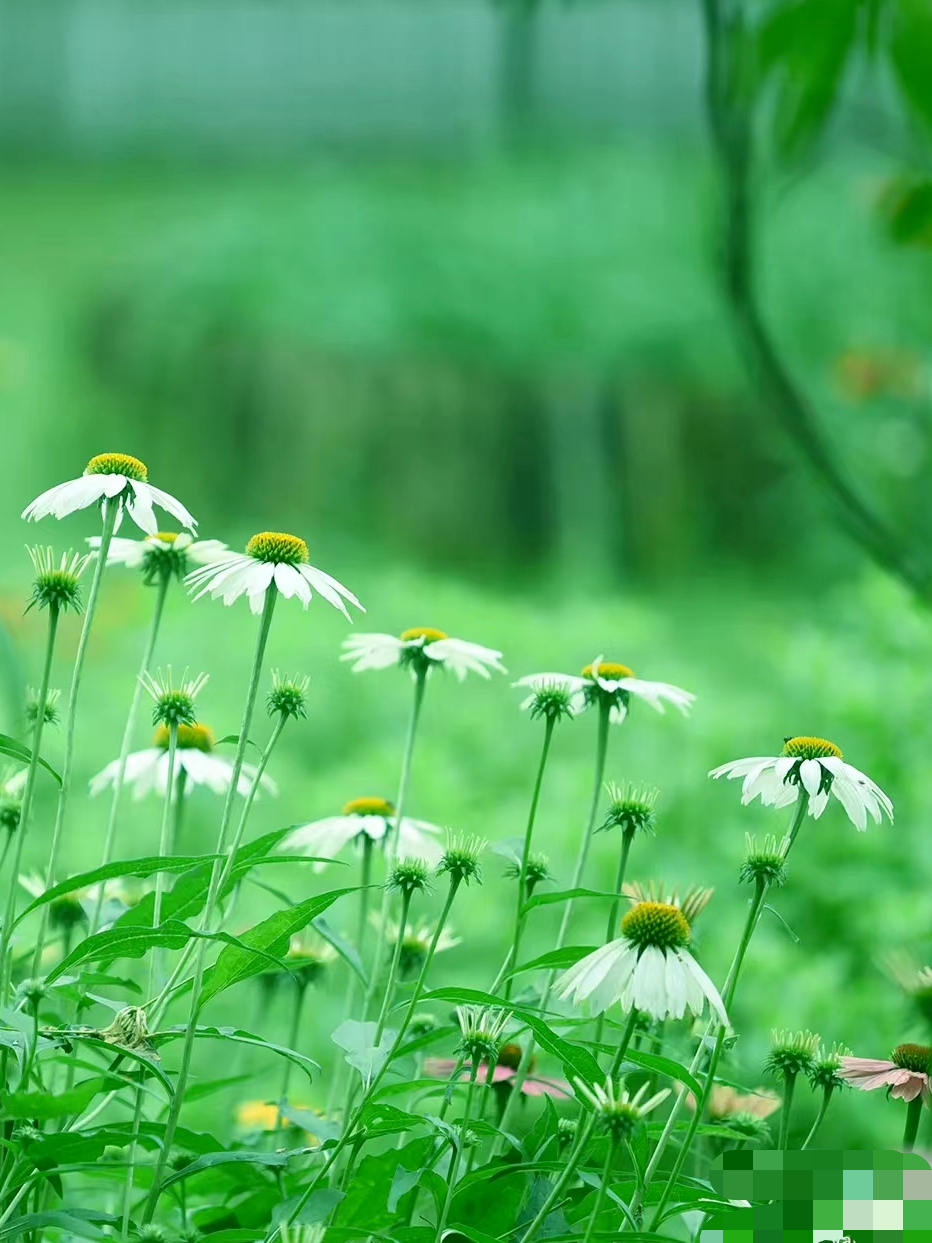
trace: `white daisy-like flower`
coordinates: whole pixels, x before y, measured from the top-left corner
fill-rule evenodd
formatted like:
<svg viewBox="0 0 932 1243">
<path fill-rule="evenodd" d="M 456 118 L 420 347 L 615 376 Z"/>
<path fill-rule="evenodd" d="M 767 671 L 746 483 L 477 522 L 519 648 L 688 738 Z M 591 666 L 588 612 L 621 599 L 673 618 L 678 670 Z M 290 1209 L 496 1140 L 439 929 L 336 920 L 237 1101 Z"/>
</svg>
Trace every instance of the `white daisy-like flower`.
<svg viewBox="0 0 932 1243">
<path fill-rule="evenodd" d="M 621 723 L 626 717 L 631 696 L 643 700 L 659 713 L 664 714 L 667 704 L 673 704 L 683 715 L 687 714 L 695 699 L 693 694 L 674 685 L 637 678 L 628 666 L 614 662 L 607 662 L 600 656 L 582 669 L 580 676 L 550 672 L 527 675 L 515 683 L 515 687 L 527 687 L 531 692 L 521 704 L 522 710 L 531 707 L 542 688 L 558 689 L 570 694 L 573 713 L 578 713 L 596 704 L 607 703 L 612 723 Z"/>
<path fill-rule="evenodd" d="M 558 979 L 557 988 L 562 999 L 572 996 L 575 1005 L 588 999 L 594 1012 L 601 1013 L 617 1002 L 625 1012 L 636 1010 L 659 1020 L 682 1018 L 688 1009 L 695 1016 L 701 1015 L 707 1000 L 721 1023 L 727 1026 L 727 1018 L 720 995 L 711 980 L 688 950 L 692 930 L 685 913 L 689 900 L 689 894 L 682 907 L 671 902 L 638 901 L 621 921 L 621 936 L 583 958 Z"/>
<path fill-rule="evenodd" d="M 393 804 L 384 798 L 367 796 L 350 800 L 339 815 L 329 817 L 297 827 L 277 846 L 280 851 L 303 853 L 327 858 L 335 856 L 349 843 L 367 837 L 376 844 L 383 841 L 396 824 L 396 810 Z M 440 838 L 444 830 L 433 824 L 404 816 L 400 824 L 396 848 L 397 858 L 422 859 L 432 865 L 438 863 L 444 852 Z M 320 871 L 327 864 L 315 863 L 314 869 Z"/>
<path fill-rule="evenodd" d="M 710 771 L 709 777 L 743 778 L 742 803 L 746 804 L 759 797 L 763 805 L 779 809 L 796 801 L 800 787 L 808 794 L 808 813 L 818 819 L 828 804 L 830 795 L 834 795 L 842 805 L 851 821 L 860 832 L 866 830 L 868 814 L 879 825 L 884 813 L 892 823 L 893 809 L 891 800 L 867 775 L 843 761 L 841 750 L 832 741 L 812 736 L 799 736 L 787 739 L 780 756 L 752 757 L 732 761 Z"/>
<path fill-rule="evenodd" d="M 177 728 L 177 747 L 175 759 L 175 782 L 184 771 L 187 786 L 205 785 L 216 794 L 227 794 L 232 780 L 234 764 L 214 753 L 215 742 L 212 730 L 199 723 L 191 725 L 180 724 Z M 132 788 L 134 799 L 140 799 L 152 792 L 164 796 L 167 788 L 169 728 L 162 724 L 156 731 L 151 747 L 127 756 L 124 781 Z M 94 796 L 115 784 L 120 768 L 120 760 L 115 760 L 109 764 L 90 781 L 90 794 Z M 244 797 L 249 793 L 256 774 L 255 766 L 243 764 L 237 786 L 237 793 Z M 273 795 L 277 793 L 276 784 L 264 774 L 259 787 Z"/>
<path fill-rule="evenodd" d="M 114 537 L 110 542 L 107 557 L 107 566 L 124 566 L 131 569 L 141 569 L 146 583 L 157 581 L 163 573 L 181 579 L 195 567 L 236 555 L 221 540 L 199 540 L 189 532 L 158 531 L 141 539 Z M 95 552 L 100 548 L 100 536 L 92 536 L 86 541 Z"/>
<path fill-rule="evenodd" d="M 185 581 L 196 600 L 207 593 L 229 606 L 242 595 L 247 595 L 252 613 L 262 613 L 267 590 L 272 586 L 287 598 L 296 596 L 306 609 L 315 591 L 350 619 L 345 600 L 364 612 L 363 606 L 348 589 L 325 572 L 310 565 L 308 547 L 304 540 L 286 533 L 262 532 L 249 539 L 244 554 L 223 553 L 187 575 Z"/>
<path fill-rule="evenodd" d="M 436 667 L 449 668 L 461 682 L 470 671 L 488 679 L 491 671 L 506 673 L 501 661 L 503 653 L 468 641 L 449 637 L 445 632 L 431 627 L 415 627 L 404 631 L 400 636 L 378 633 L 353 635 L 343 643 L 344 652 L 340 659 L 352 662 L 353 672 L 397 666 L 410 669 L 413 674 L 426 674 Z"/>
<path fill-rule="evenodd" d="M 157 506 L 175 517 L 186 529 L 196 529 L 196 520 L 176 498 L 148 483 L 148 469 L 139 459 L 120 453 L 103 453 L 92 458 L 80 477 L 55 486 L 40 495 L 23 511 L 22 518 L 37 521 L 50 515 L 60 519 L 76 511 L 113 498 L 118 498 L 119 506 L 116 526 L 120 523 L 124 509 L 140 529 L 151 535 L 157 534 L 158 526 L 153 507 Z"/>
</svg>

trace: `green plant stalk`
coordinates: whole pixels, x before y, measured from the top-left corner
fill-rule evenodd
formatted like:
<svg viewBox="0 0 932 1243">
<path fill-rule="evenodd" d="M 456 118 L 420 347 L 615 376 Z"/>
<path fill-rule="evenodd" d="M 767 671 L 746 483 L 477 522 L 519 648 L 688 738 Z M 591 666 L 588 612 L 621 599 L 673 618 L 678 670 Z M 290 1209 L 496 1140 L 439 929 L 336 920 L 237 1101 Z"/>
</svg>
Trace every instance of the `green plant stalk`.
<svg viewBox="0 0 932 1243">
<path fill-rule="evenodd" d="M 110 544 L 120 503 L 117 497 L 104 500 L 102 529 L 100 543 L 76 654 L 65 721 L 61 783 L 45 882 L 46 890 L 53 885 L 60 852 L 70 789 L 74 752 L 78 701 L 88 642 L 96 611 Z M 49 908 L 47 904 L 42 909 L 33 958 L 33 975 L 39 976 L 48 923 Z"/>
<path fill-rule="evenodd" d="M 367 938 L 374 841 L 368 834 L 363 834 L 362 850 L 361 881 L 358 912 L 356 945 L 361 963 L 365 961 L 365 943 Z M 342 1069 L 346 1064 L 340 1059 L 332 1070 L 325 1112 L 328 1117 L 332 1114 L 342 1089 Z M 356 972 L 352 970 L 349 981 L 344 1015 L 352 1015 L 355 1004 L 358 981 Z"/>
<path fill-rule="evenodd" d="M 222 814 L 216 851 L 218 856 L 213 865 L 207 899 L 200 923 L 200 931 L 209 932 L 224 877 L 229 874 L 236 847 L 235 841 L 222 868 L 221 861 L 227 849 L 227 838 L 239 781 L 242 769 L 273 615 L 278 592 L 272 584 L 266 592 L 230 783 Z M 207 939 L 198 937 L 190 1008 L 186 1029 L 181 1061 L 163 1138 L 143 1216 L 143 1224 L 148 1224 L 152 1219 L 160 1197 L 163 1177 L 179 1119 L 191 1065 L 199 1006 L 199 1000 L 206 963 Z M 247 803 L 250 807 L 260 776 L 257 772 Z M 237 838 L 241 838 L 248 806 L 240 822 Z"/>
<path fill-rule="evenodd" d="M 597 1190 L 595 1202 L 581 1243 L 590 1243 L 596 1228 L 597 1221 L 603 1206 L 608 1183 L 617 1148 L 617 1141 L 613 1136 L 609 1142 L 606 1158 L 602 1169 L 600 1185 Z"/>
<path fill-rule="evenodd" d="M 399 927 L 377 1024 L 374 1044 L 378 1046 L 386 1026 L 388 1016 L 394 1000 L 399 965 L 403 948 L 407 919 L 414 891 L 405 886 L 402 895 Z"/>
<path fill-rule="evenodd" d="M 468 1128 L 472 1113 L 479 1062 L 473 1059 L 470 1069 L 469 1081 L 463 1114 L 460 1123 L 460 1139 L 452 1154 L 444 1201 L 437 1223 L 435 1235 L 435 1243 L 441 1243 L 449 1214 L 461 1164 L 463 1150 L 468 1142 Z"/>
<path fill-rule="evenodd" d="M 169 857 L 174 856 L 178 848 L 182 823 L 187 781 L 187 772 L 183 765 L 178 768 L 176 783 L 176 790 L 174 802 L 174 814 L 171 825 L 167 853 Z"/>
<path fill-rule="evenodd" d="M 128 1240 L 131 1214 L 138 1137 L 142 1119 L 144 1099 L 141 1087 L 136 1093 L 133 1118 L 132 1137 L 130 1148 L 130 1155 L 124 1187 L 121 1230 L 120 1236 L 123 1241 Z"/>
<path fill-rule="evenodd" d="M 428 973 L 439 941 L 461 882 L 456 876 L 451 878 L 446 899 L 435 929 L 434 934 L 417 979 L 399 1030 L 382 1066 L 373 1078 L 345 1127 L 343 1133 L 316 1176 L 302 1194 L 287 1220 L 280 1223 L 267 1235 L 265 1243 L 272 1243 L 294 1223 L 315 1190 L 319 1187 L 342 1152 L 352 1135 L 366 1105 L 378 1087 L 388 1067 L 400 1048 L 424 989 Z"/>
<path fill-rule="evenodd" d="M 540 1209 L 525 1233 L 521 1238 L 520 1243 L 531 1243 L 575 1174 L 585 1149 L 595 1129 L 598 1115 L 594 1109 L 589 1115 L 576 1144 L 568 1157 L 565 1168 L 554 1184 Z"/>
<path fill-rule="evenodd" d="M 823 1089 L 823 1097 L 820 1108 L 812 1127 L 809 1132 L 805 1140 L 801 1146 L 801 1150 L 807 1149 L 814 1139 L 821 1126 L 828 1109 L 833 1094 L 834 1088 L 832 1084 L 828 1084 Z"/>
<path fill-rule="evenodd" d="M 676 1180 L 685 1162 L 690 1146 L 699 1126 L 714 1083 L 715 1074 L 724 1044 L 726 1027 L 719 1025 L 701 1098 L 698 1102 L 669 1179 L 656 1209 L 653 1221 L 657 1221 L 668 1201 Z M 732 962 L 721 997 L 727 1014 L 730 1010 L 742 965 L 752 937 L 761 915 L 768 886 L 764 881 L 758 880 L 741 940 Z M 673 1130 L 686 1093 L 686 1087 L 681 1085 L 671 1111 L 645 1173 L 643 1188 L 636 1194 L 631 1206 L 632 1212 L 637 1209 L 656 1170 Z M 785 858 L 794 843 L 809 805 L 809 796 L 800 785 Z M 690 1066 L 690 1073 L 697 1073 L 707 1047 L 702 1041 Z M 706 1035 L 710 1035 L 714 1027 L 710 1022 Z"/>
<path fill-rule="evenodd" d="M 797 1072 L 784 1072 L 784 1096 L 778 1147 L 782 1150 L 786 1150 L 788 1143 L 791 1110 L 797 1078 Z"/>
<path fill-rule="evenodd" d="M 607 752 L 610 722 L 610 704 L 600 700 L 593 784 L 589 810 L 570 887 L 572 889 L 579 887 L 587 861 L 602 789 Z M 533 1037 L 529 1037 L 513 1082 L 513 1090 L 500 1124 L 500 1131 L 508 1134 L 536 1046 Z M 573 900 L 564 903 L 564 910 L 554 950 L 564 948 L 573 908 Z M 541 1012 L 547 1011 L 557 973 L 552 970 L 548 975 L 544 993 L 540 1005 Z M 494 1146 L 493 1156 L 500 1150 L 500 1139 Z"/>
<path fill-rule="evenodd" d="M 37 713 L 32 742 L 32 751 L 25 782 L 15 849 L 6 900 L 0 940 L 0 999 L 6 999 L 11 977 L 9 955 L 24 845 L 32 804 L 45 719 L 45 712 L 59 620 L 59 608 L 50 605 L 46 647 L 37 699 Z"/>
<path fill-rule="evenodd" d="M 107 866 L 113 859 L 119 808 L 125 779 L 126 766 L 134 735 L 144 688 L 139 677 L 150 669 L 161 624 L 164 606 L 171 575 L 163 571 L 157 585 L 154 611 L 138 675 L 135 679 L 133 692 L 124 730 L 113 788 L 101 862 L 101 866 Z M 87 935 L 93 935 L 99 928 L 103 899 L 102 887 L 96 901 Z"/>
<path fill-rule="evenodd" d="M 297 983 L 290 1030 L 288 1048 L 296 1049 L 300 1031 L 302 1010 L 307 988 L 307 983 Z M 279 1100 L 276 1128 L 280 1128 L 282 1124 L 282 1110 L 287 1101 L 287 1097 L 293 1065 L 290 1059 L 286 1059 L 283 1074 Z"/>
<path fill-rule="evenodd" d="M 426 687 L 427 670 L 419 668 L 416 672 L 413 703 L 403 753 L 398 792 L 395 803 L 394 830 L 386 835 L 386 868 L 390 871 L 397 857 L 397 845 L 406 804 L 415 744 Z M 371 963 L 369 984 L 366 991 L 363 1009 L 363 1019 L 367 1015 L 374 1001 L 379 964 L 385 943 L 385 935 L 390 913 L 392 894 L 387 888 L 383 893 L 379 915 L 375 945 Z"/>
<path fill-rule="evenodd" d="M 604 941 L 605 945 L 613 940 L 616 936 L 622 889 L 627 868 L 628 859 L 634 836 L 634 831 L 624 831 L 622 835 L 622 842 L 615 879 L 614 890 L 615 896 L 610 909 Z M 605 1021 L 605 1015 L 604 1010 L 597 1019 L 594 1038 L 596 1043 L 601 1043 Z"/>
<path fill-rule="evenodd" d="M 904 1151 L 911 1153 L 914 1149 L 922 1114 L 923 1100 L 921 1093 L 908 1103 L 902 1145 Z"/>
<path fill-rule="evenodd" d="M 518 958 L 525 921 L 523 907 L 529 895 L 527 891 L 527 871 L 534 828 L 546 765 L 557 718 L 547 716 L 542 749 L 534 783 L 525 832 L 517 888 L 517 899 L 514 930 L 511 946 L 489 992 L 496 994 L 510 967 L 518 965 Z M 505 998 L 510 998 L 514 980 L 510 978 L 505 981 Z"/>
<path fill-rule="evenodd" d="M 177 756 L 178 724 L 173 721 L 169 728 L 169 736 L 167 754 L 166 791 L 163 804 L 158 853 L 160 859 L 165 857 L 169 853 L 171 833 L 176 760 Z M 164 873 L 159 870 L 156 874 L 153 908 L 152 926 L 157 929 L 161 922 L 161 912 L 164 887 Z M 161 975 L 159 968 L 160 951 L 155 949 L 150 959 L 149 985 L 148 992 L 152 994 Z"/>
</svg>

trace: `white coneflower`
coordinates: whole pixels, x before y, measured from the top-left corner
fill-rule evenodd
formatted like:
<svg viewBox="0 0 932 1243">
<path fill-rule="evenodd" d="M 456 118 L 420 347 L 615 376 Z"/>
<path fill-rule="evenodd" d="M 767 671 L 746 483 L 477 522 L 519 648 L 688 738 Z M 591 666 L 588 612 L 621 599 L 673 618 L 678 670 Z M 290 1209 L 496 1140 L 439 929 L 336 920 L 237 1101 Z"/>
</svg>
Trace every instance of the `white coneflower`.
<svg viewBox="0 0 932 1243">
<path fill-rule="evenodd" d="M 630 1140 L 645 1117 L 670 1095 L 670 1089 L 664 1089 L 645 1099 L 649 1086 L 646 1082 L 632 1096 L 625 1089 L 617 1088 L 609 1076 L 603 1086 L 599 1084 L 590 1085 L 579 1079 L 575 1081 L 576 1089 L 589 1103 L 595 1112 L 602 1127 L 617 1141 Z"/>
<path fill-rule="evenodd" d="M 230 788 L 234 766 L 231 762 L 214 753 L 216 743 L 212 732 L 205 724 L 178 725 L 175 781 L 179 780 L 179 773 L 184 771 L 187 786 L 204 785 L 216 794 L 226 794 Z M 125 780 L 132 790 L 134 799 L 140 799 L 151 792 L 165 796 L 168 775 L 169 728 L 163 724 L 156 730 L 151 747 L 129 754 L 126 760 Z M 90 792 L 93 797 L 114 784 L 120 771 L 120 759 L 109 764 L 90 781 Z M 237 793 L 244 797 L 248 794 L 256 775 L 256 767 L 244 763 L 237 785 Z M 275 784 L 268 776 L 262 775 L 259 788 L 273 795 L 278 791 Z"/>
<path fill-rule="evenodd" d="M 117 524 L 124 509 L 138 526 L 148 534 L 155 535 L 158 529 L 153 507 L 157 506 L 174 516 L 185 528 L 196 529 L 196 521 L 184 506 L 173 496 L 149 484 L 147 466 L 137 458 L 120 453 L 105 453 L 93 457 L 88 463 L 82 476 L 58 485 L 41 494 L 23 511 L 22 518 L 37 521 L 50 515 L 60 519 L 76 511 L 113 498 L 119 501 Z"/>
<path fill-rule="evenodd" d="M 644 680 L 635 676 L 631 668 L 623 664 L 604 661 L 601 655 L 583 668 L 580 676 L 558 673 L 535 673 L 519 679 L 515 686 L 530 688 L 534 692 L 546 684 L 563 689 L 571 695 L 571 707 L 576 714 L 591 706 L 601 704 L 608 707 L 610 720 L 615 723 L 623 722 L 627 714 L 631 696 L 644 701 L 661 714 L 665 712 L 667 703 L 672 704 L 683 714 L 687 714 L 695 699 L 693 694 L 672 684 Z M 534 693 L 523 702 L 522 707 L 530 706 L 534 698 Z"/>
<path fill-rule="evenodd" d="M 687 948 L 691 937 L 690 923 L 683 909 L 674 902 L 637 901 L 621 920 L 621 936 L 583 958 L 559 978 L 556 986 L 562 998 L 572 997 L 577 1005 L 588 998 L 595 1012 L 602 1012 L 617 1001 L 626 1013 L 633 1009 L 659 1020 L 683 1017 L 687 1010 L 697 1016 L 702 1014 L 706 999 L 722 1024 L 727 1024 L 727 1017 L 717 989 Z M 706 891 L 699 891 L 687 896 L 690 912 L 704 904 Z"/>
<path fill-rule="evenodd" d="M 195 567 L 237 555 L 230 551 L 225 543 L 216 539 L 200 540 L 188 532 L 159 531 L 139 539 L 115 537 L 110 542 L 107 555 L 107 566 L 119 565 L 132 569 L 140 569 L 147 584 L 158 581 L 163 577 L 173 577 L 180 580 Z M 100 549 L 100 536 L 92 536 L 86 541 L 95 552 Z"/>
<path fill-rule="evenodd" d="M 395 830 L 397 818 L 395 806 L 386 799 L 376 796 L 366 796 L 347 801 L 340 815 L 329 817 L 297 827 L 282 840 L 277 849 L 289 852 L 298 851 L 322 857 L 334 857 L 348 844 L 366 837 L 374 843 L 383 842 L 390 830 Z M 439 862 L 443 853 L 443 847 L 438 839 L 443 830 L 433 824 L 405 816 L 401 818 L 395 852 L 398 858 L 422 858 L 432 864 Z M 318 870 L 327 865 L 319 862 L 313 866 Z"/>
<path fill-rule="evenodd" d="M 843 761 L 841 750 L 831 741 L 813 736 L 798 736 L 787 739 L 779 756 L 753 757 L 732 761 L 710 771 L 709 777 L 743 778 L 742 803 L 746 804 L 758 797 L 764 805 L 779 809 L 796 801 L 800 786 L 808 795 L 808 813 L 818 819 L 828 805 L 829 795 L 834 795 L 842 805 L 851 821 L 860 832 L 866 830 L 868 814 L 878 825 L 884 813 L 892 823 L 893 809 L 891 800 L 867 775 Z"/>
<path fill-rule="evenodd" d="M 470 671 L 488 679 L 491 671 L 506 672 L 501 662 L 502 653 L 469 641 L 449 637 L 445 632 L 431 627 L 415 627 L 405 630 L 400 636 L 378 633 L 353 635 L 343 642 L 344 653 L 339 659 L 352 662 L 353 672 L 397 666 L 425 675 L 437 667 L 450 669 L 461 682 Z"/>
<path fill-rule="evenodd" d="M 271 586 L 287 598 L 296 596 L 306 609 L 315 591 L 350 619 L 344 602 L 348 601 L 364 612 L 363 607 L 352 593 L 334 578 L 309 564 L 309 550 L 304 540 L 291 534 L 276 532 L 263 532 L 253 536 L 248 542 L 243 554 L 225 553 L 187 575 L 185 581 L 197 600 L 206 593 L 230 605 L 243 594 L 247 595 L 252 613 L 262 612 L 267 592 Z"/>
</svg>

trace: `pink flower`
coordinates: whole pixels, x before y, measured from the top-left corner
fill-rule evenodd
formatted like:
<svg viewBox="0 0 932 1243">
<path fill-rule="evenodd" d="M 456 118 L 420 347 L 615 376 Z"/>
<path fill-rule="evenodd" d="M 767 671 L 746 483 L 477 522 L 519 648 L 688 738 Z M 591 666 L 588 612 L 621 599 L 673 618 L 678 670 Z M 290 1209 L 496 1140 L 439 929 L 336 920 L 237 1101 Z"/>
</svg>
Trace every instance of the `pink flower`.
<svg viewBox="0 0 932 1243">
<path fill-rule="evenodd" d="M 507 1083 L 515 1079 L 522 1052 L 519 1046 L 506 1044 L 502 1047 L 497 1064 L 493 1067 L 484 1066 L 479 1072 L 476 1082 L 493 1084 Z M 535 1074 L 534 1059 L 532 1059 L 528 1074 L 521 1088 L 522 1094 L 529 1096 L 548 1096 L 571 1098 L 572 1092 L 568 1084 L 563 1080 Z M 424 1073 L 430 1077 L 449 1078 L 461 1064 L 457 1059 L 431 1058 L 424 1061 Z M 464 1069 L 458 1077 L 467 1082 L 471 1073 Z"/>
<path fill-rule="evenodd" d="M 884 1086 L 889 1087 L 889 1096 L 909 1102 L 921 1094 L 925 1103 L 930 1105 L 930 1086 L 929 1061 L 932 1050 L 927 1046 L 912 1044 L 898 1045 L 893 1052 L 892 1060 L 872 1059 L 843 1056 L 837 1075 L 855 1087 L 867 1091 Z"/>
</svg>

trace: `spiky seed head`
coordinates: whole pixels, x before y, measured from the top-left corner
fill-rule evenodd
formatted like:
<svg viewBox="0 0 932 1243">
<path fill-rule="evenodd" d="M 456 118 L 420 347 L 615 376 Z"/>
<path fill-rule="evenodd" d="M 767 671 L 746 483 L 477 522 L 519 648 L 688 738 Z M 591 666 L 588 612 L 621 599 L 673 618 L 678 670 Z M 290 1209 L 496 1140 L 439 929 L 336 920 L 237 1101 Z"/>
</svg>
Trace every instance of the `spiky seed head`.
<svg viewBox="0 0 932 1243">
<path fill-rule="evenodd" d="M 541 679 L 532 684 L 529 711 L 531 719 L 544 720 L 553 724 L 575 715 L 573 696 L 571 691 L 567 685 L 553 680 Z"/>
<path fill-rule="evenodd" d="M 813 1065 L 808 1074 L 809 1080 L 813 1089 L 835 1089 L 851 1086 L 848 1082 L 838 1076 L 842 1058 L 851 1056 L 851 1050 L 842 1044 L 834 1043 L 828 1051 L 820 1044 L 815 1056 Z"/>
<path fill-rule="evenodd" d="M 474 880 L 481 884 L 480 856 L 487 846 L 486 840 L 475 836 L 462 835 L 448 838 L 446 849 L 436 870 L 438 874 L 448 874 L 452 883 L 470 883 Z"/>
<path fill-rule="evenodd" d="M 549 869 L 549 857 L 543 854 L 530 854 L 528 857 L 525 878 L 527 897 L 531 896 L 538 885 L 549 881 L 553 879 Z M 508 866 L 505 875 L 513 879 L 519 879 L 521 874 L 521 866 L 519 861 L 515 861 Z"/>
<path fill-rule="evenodd" d="M 609 782 L 606 787 L 610 801 L 609 807 L 604 820 L 597 831 L 606 831 L 617 828 L 627 835 L 632 836 L 639 831 L 653 832 L 656 821 L 655 806 L 659 792 L 655 789 L 644 787 L 637 787 L 630 783 L 622 786 Z"/>
<path fill-rule="evenodd" d="M 182 540 L 178 532 L 160 531 L 145 537 L 143 553 L 140 568 L 145 586 L 150 586 L 160 583 L 166 583 L 173 578 L 180 582 L 192 568 L 189 552 L 192 542 L 190 536 Z"/>
<path fill-rule="evenodd" d="M 781 754 L 785 757 L 791 757 L 805 760 L 809 759 L 842 758 L 843 753 L 837 745 L 824 738 L 812 736 L 793 736 L 785 739 Z"/>
<path fill-rule="evenodd" d="M 139 1226 L 135 1236 L 138 1243 L 168 1243 L 168 1231 L 162 1226 L 156 1223 L 147 1223 Z"/>
<path fill-rule="evenodd" d="M 39 1142 L 44 1139 L 43 1132 L 37 1128 L 28 1124 L 24 1124 L 16 1127 L 13 1132 L 12 1137 L 13 1140 L 25 1145 Z"/>
<path fill-rule="evenodd" d="M 0 801 L 0 837 L 5 833 L 8 837 L 15 833 L 19 826 L 21 817 L 21 800 L 12 798 L 8 796 L 1 796 Z"/>
<path fill-rule="evenodd" d="M 461 1051 L 467 1061 L 474 1065 L 483 1062 L 493 1066 L 497 1061 L 504 1030 L 510 1018 L 509 1011 L 500 1009 L 470 1005 L 457 1006 L 456 1015 L 461 1033 Z"/>
<path fill-rule="evenodd" d="M 673 906 L 680 910 L 691 926 L 709 903 L 715 891 L 711 888 L 697 887 L 690 887 L 681 898 L 677 889 L 667 890 L 662 883 L 651 881 L 646 885 L 636 882 L 627 882 L 622 887 L 622 893 L 634 904 L 642 902 L 660 903 Z"/>
<path fill-rule="evenodd" d="M 196 1159 L 196 1155 L 190 1150 L 176 1147 L 172 1149 L 168 1159 L 168 1164 L 171 1169 L 176 1172 L 184 1168 Z"/>
<path fill-rule="evenodd" d="M 609 1076 L 604 1086 L 597 1084 L 589 1085 L 578 1079 L 574 1082 L 577 1090 L 589 1103 L 599 1116 L 599 1123 L 617 1143 L 630 1140 L 638 1129 L 644 1117 L 661 1103 L 671 1092 L 667 1088 L 646 1099 L 648 1084 L 643 1084 L 633 1096 L 621 1087 L 617 1087 Z"/>
<path fill-rule="evenodd" d="M 53 929 L 64 932 L 69 932 L 80 924 L 87 922 L 87 914 L 79 899 L 74 894 L 67 894 L 53 900 L 49 905 L 49 922 Z"/>
<path fill-rule="evenodd" d="M 423 859 L 416 859 L 404 858 L 395 863 L 386 883 L 389 889 L 400 891 L 404 894 L 410 895 L 416 892 L 425 892 L 430 890 L 429 879 L 430 873 L 428 865 Z"/>
<path fill-rule="evenodd" d="M 307 544 L 303 539 L 287 533 L 266 531 L 254 535 L 248 542 L 245 549 L 247 555 L 263 563 L 296 565 L 309 563 L 309 552 Z"/>
<path fill-rule="evenodd" d="M 765 1062 L 765 1069 L 776 1076 L 786 1078 L 794 1078 L 801 1073 L 808 1076 L 812 1070 L 820 1043 L 819 1036 L 807 1030 L 794 1032 L 783 1030 L 774 1030 L 771 1037 L 771 1050 Z"/>
<path fill-rule="evenodd" d="M 417 1038 L 436 1030 L 440 1026 L 439 1022 L 435 1016 L 427 1012 L 417 1012 L 413 1018 L 409 1026 L 409 1032 L 412 1038 Z"/>
<path fill-rule="evenodd" d="M 396 807 L 386 798 L 379 796 L 363 796 L 349 800 L 343 807 L 341 814 L 347 816 L 354 815 L 358 816 L 375 815 L 381 816 L 386 818 L 395 815 Z"/>
<path fill-rule="evenodd" d="M 79 613 L 81 606 L 80 579 L 95 554 L 80 555 L 69 550 L 56 561 L 54 551 L 51 546 L 32 546 L 27 549 L 35 571 L 35 577 L 31 596 L 27 605 L 26 613 L 34 607 L 51 608 L 59 612 L 73 611 Z"/>
<path fill-rule="evenodd" d="M 139 675 L 140 682 L 154 702 L 152 721 L 154 725 L 177 726 L 192 726 L 196 724 L 195 700 L 210 676 L 202 673 L 189 680 L 185 671 L 178 687 L 173 686 L 171 666 L 164 675 L 160 669 L 154 676 L 147 672 Z"/>
<path fill-rule="evenodd" d="M 786 836 L 779 840 L 772 834 L 767 834 L 760 845 L 754 835 L 746 834 L 746 845 L 747 853 L 745 861 L 741 868 L 740 877 L 743 882 L 759 884 L 765 887 L 781 886 L 785 883 L 786 875 L 785 862 L 791 839 Z"/>
<path fill-rule="evenodd" d="M 48 989 L 44 979 L 35 977 L 30 977 L 21 981 L 17 987 L 17 995 L 25 1004 L 31 1013 L 35 1013 L 48 993 Z"/>
<path fill-rule="evenodd" d="M 904 1043 L 895 1047 L 891 1055 L 891 1060 L 899 1067 L 918 1073 L 930 1074 L 930 1057 L 932 1053 L 930 1046 L 912 1043 Z"/>
<path fill-rule="evenodd" d="M 60 720 L 59 705 L 61 694 L 60 688 L 48 688 L 46 695 L 43 714 L 43 724 L 48 725 L 57 725 Z M 39 693 L 37 689 L 28 686 L 26 695 L 25 716 L 27 724 L 32 727 L 36 725 L 39 714 Z"/>
<path fill-rule="evenodd" d="M 278 671 L 272 671 L 273 684 L 267 698 L 268 715 L 272 716 L 277 715 L 285 719 L 292 718 L 307 718 L 307 691 L 310 680 L 307 675 L 280 675 Z"/>
<path fill-rule="evenodd" d="M 574 1118 L 564 1118 L 560 1117 L 557 1123 L 557 1141 L 558 1145 L 562 1150 L 573 1143 L 576 1137 L 578 1129 L 578 1121 Z"/>
<path fill-rule="evenodd" d="M 216 744 L 216 740 L 213 731 L 205 724 L 198 722 L 188 725 L 180 723 L 177 727 L 177 746 L 179 750 L 198 750 L 206 754 L 212 752 Z M 157 727 L 153 737 L 153 746 L 163 750 L 167 750 L 170 742 L 171 732 L 168 725 L 162 724 Z"/>
<path fill-rule="evenodd" d="M 771 1129 L 767 1120 L 748 1111 L 739 1111 L 722 1120 L 712 1120 L 712 1124 L 722 1126 L 743 1136 L 748 1141 L 768 1142 L 772 1137 Z"/>
<path fill-rule="evenodd" d="M 642 951 L 649 947 L 654 947 L 665 951 L 685 947 L 689 942 L 691 934 L 689 923 L 679 908 L 673 905 L 654 901 L 644 901 L 636 904 L 621 920 L 621 934 Z"/>
<path fill-rule="evenodd" d="M 84 475 L 105 474 L 120 474 L 136 482 L 146 482 L 148 478 L 147 466 L 139 459 L 123 453 L 103 453 L 95 456 L 90 459 L 84 471 Z"/>
</svg>

